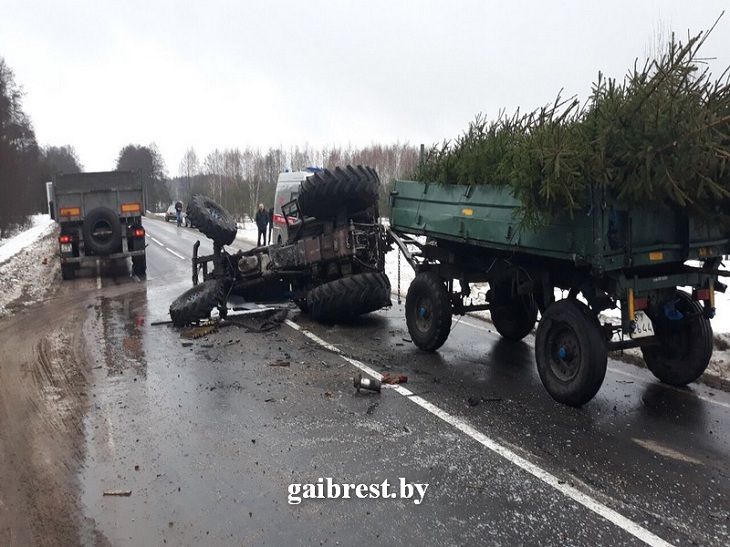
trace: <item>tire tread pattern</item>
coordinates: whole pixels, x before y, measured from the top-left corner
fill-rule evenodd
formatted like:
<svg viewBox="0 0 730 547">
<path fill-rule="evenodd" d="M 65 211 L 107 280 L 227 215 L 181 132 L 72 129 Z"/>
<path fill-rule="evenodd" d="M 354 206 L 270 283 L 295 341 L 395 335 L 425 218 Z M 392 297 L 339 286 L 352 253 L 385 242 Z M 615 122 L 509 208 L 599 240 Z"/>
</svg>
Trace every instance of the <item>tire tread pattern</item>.
<svg viewBox="0 0 730 547">
<path fill-rule="evenodd" d="M 298 194 L 299 208 L 304 215 L 316 218 L 330 218 L 335 216 L 344 208 L 348 216 L 358 213 L 377 203 L 380 190 L 380 180 L 376 171 L 371 167 L 359 165 L 355 166 L 349 165 L 344 168 L 337 167 L 333 170 L 326 169 L 320 172 L 315 173 L 308 177 L 300 184 Z"/>
<path fill-rule="evenodd" d="M 306 302 L 306 307 L 311 315 L 316 320 L 326 322 L 333 322 L 347 320 L 391 305 L 390 294 L 391 287 L 388 277 L 382 272 L 356 274 L 331 281 L 318 286 L 309 291 Z"/>
</svg>

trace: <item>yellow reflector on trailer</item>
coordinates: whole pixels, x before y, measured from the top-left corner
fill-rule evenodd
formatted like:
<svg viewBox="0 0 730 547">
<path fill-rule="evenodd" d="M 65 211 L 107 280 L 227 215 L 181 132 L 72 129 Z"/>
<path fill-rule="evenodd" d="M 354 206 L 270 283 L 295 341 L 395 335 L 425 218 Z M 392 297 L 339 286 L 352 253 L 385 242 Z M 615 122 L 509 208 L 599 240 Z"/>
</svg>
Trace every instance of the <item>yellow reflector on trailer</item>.
<svg viewBox="0 0 730 547">
<path fill-rule="evenodd" d="M 465 216 L 472 216 L 473 214 L 473 209 L 469 208 L 466 208 L 462 209 L 462 214 Z"/>
<path fill-rule="evenodd" d="M 62 209 L 61 207 L 59 212 L 60 216 L 80 216 L 80 208 L 78 207 L 63 207 Z"/>
<path fill-rule="evenodd" d="M 122 213 L 138 212 L 142 211 L 139 203 L 126 203 L 121 205 L 121 209 Z"/>
<path fill-rule="evenodd" d="M 663 252 L 657 252 L 651 252 L 649 255 L 650 260 L 653 261 L 660 261 L 664 259 L 664 257 Z"/>
</svg>

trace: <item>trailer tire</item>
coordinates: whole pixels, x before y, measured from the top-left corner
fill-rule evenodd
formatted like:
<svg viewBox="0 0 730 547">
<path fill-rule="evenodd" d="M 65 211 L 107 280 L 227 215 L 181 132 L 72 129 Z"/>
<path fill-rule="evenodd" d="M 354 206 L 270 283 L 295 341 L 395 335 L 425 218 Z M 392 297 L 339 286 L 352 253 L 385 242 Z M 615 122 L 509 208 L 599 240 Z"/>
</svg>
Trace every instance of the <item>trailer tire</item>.
<svg viewBox="0 0 730 547">
<path fill-rule="evenodd" d="M 63 280 L 72 280 L 75 278 L 76 266 L 72 263 L 67 264 L 61 264 L 61 274 Z"/>
<path fill-rule="evenodd" d="M 133 274 L 143 278 L 146 274 L 146 255 L 139 256 L 132 256 L 132 268 Z"/>
<path fill-rule="evenodd" d="M 112 254 L 121 248 L 121 225 L 117 213 L 106 207 L 97 207 L 89 212 L 84 220 L 82 229 L 83 233 L 85 248 L 95 255 L 103 256 Z"/>
<path fill-rule="evenodd" d="M 532 294 L 522 295 L 512 295 L 512 281 L 509 279 L 505 281 L 495 283 L 492 289 L 492 297 L 490 305 L 490 313 L 492 321 L 496 329 L 503 338 L 513 342 L 520 341 L 531 332 L 535 325 L 537 318 L 538 309 Z"/>
<path fill-rule="evenodd" d="M 228 245 L 232 243 L 236 236 L 237 232 L 237 227 L 235 221 L 228 211 L 211 199 L 201 194 L 196 194 L 191 199 L 188 205 L 187 212 L 187 216 L 192 224 L 201 232 L 216 243 L 223 245 Z"/>
<path fill-rule="evenodd" d="M 659 345 L 645 346 L 641 348 L 647 366 L 654 376 L 664 383 L 674 386 L 684 386 L 696 380 L 703 374 L 709 363 L 713 352 L 713 333 L 710 320 L 704 316 L 702 306 L 691 298 L 687 293 L 677 290 L 675 294 L 678 301 L 675 306 L 685 317 L 679 321 L 658 320 L 651 316 L 656 334 L 660 341 Z"/>
<path fill-rule="evenodd" d="M 452 307 L 448 291 L 443 280 L 435 272 L 421 272 L 416 275 L 408 290 L 406 298 L 406 318 L 408 330 L 412 340 L 417 347 L 425 351 L 434 352 L 444 344 L 451 330 L 452 314 Z"/>
<path fill-rule="evenodd" d="M 226 283 L 222 280 L 210 279 L 194 286 L 190 288 L 172 302 L 169 309 L 170 316 L 174 325 L 178 327 L 187 325 L 201 320 L 208 319 L 212 310 L 217 306 L 221 306 L 225 305 L 227 293 Z"/>
<path fill-rule="evenodd" d="M 538 373 L 545 388 L 556 401 L 570 406 L 579 407 L 591 400 L 599 390 L 605 376 L 607 364 L 607 345 L 604 333 L 595 315 L 586 305 L 572 298 L 568 298 L 554 303 L 547 307 L 537 327 L 535 346 L 535 351 Z"/>
<path fill-rule="evenodd" d="M 349 320 L 353 318 L 391 305 L 390 294 L 390 282 L 387 276 L 381 272 L 375 273 L 363 273 L 341 278 L 318 286 L 309 291 L 305 307 L 314 319 L 324 322 L 333 322 Z"/>
<path fill-rule="evenodd" d="M 380 189 L 380 181 L 376 171 L 372 167 L 347 165 L 344 169 L 338 166 L 333 170 L 326 169 L 313 174 L 300 183 L 298 194 L 298 202 L 301 212 L 306 216 L 318 218 L 328 218 L 335 217 L 344 209 L 348 216 L 358 213 L 374 205 L 378 201 Z"/>
</svg>

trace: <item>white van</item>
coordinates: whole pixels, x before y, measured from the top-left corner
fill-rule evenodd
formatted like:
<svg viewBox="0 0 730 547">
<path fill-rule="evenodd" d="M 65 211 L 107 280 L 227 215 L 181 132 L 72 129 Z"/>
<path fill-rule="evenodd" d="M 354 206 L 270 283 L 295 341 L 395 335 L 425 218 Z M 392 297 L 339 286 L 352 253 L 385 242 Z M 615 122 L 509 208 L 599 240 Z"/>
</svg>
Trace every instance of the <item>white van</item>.
<svg viewBox="0 0 730 547">
<path fill-rule="evenodd" d="M 274 202 L 272 244 L 280 244 L 287 241 L 287 227 L 285 219 L 282 212 L 282 206 L 297 198 L 300 183 L 315 172 L 321 171 L 321 169 L 309 166 L 306 170 L 280 173 L 278 177 Z"/>
</svg>

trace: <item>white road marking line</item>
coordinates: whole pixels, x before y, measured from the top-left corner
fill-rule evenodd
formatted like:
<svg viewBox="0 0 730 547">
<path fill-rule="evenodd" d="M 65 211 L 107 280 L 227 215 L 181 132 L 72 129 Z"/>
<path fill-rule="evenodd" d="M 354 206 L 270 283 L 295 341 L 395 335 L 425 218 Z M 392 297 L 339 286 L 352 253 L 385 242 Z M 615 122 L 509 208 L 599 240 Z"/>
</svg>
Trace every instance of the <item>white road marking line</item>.
<svg viewBox="0 0 730 547">
<path fill-rule="evenodd" d="M 665 384 L 659 383 L 651 379 L 648 379 L 632 373 L 622 370 L 612 366 L 607 367 L 607 369 L 614 373 L 628 377 L 645 384 L 649 384 L 656 385 L 669 390 L 674 391 L 687 396 L 693 396 L 704 401 L 730 409 L 730 403 L 716 400 L 710 397 L 692 392 L 689 392 L 683 389 Z M 460 323 L 477 330 L 493 333 L 489 329 L 471 323 L 462 319 Z M 457 319 L 452 320 L 456 321 Z"/>
<path fill-rule="evenodd" d="M 164 244 L 155 238 L 149 235 L 149 232 L 147 235 L 149 236 L 152 241 L 161 246 L 164 247 Z"/>
<path fill-rule="evenodd" d="M 173 250 L 168 247 L 164 247 L 166 250 L 175 256 L 183 260 L 187 259 L 182 255 Z"/>
<path fill-rule="evenodd" d="M 101 290 L 102 286 L 100 267 L 100 262 L 98 258 L 96 261 L 96 284 L 97 290 Z"/>
<path fill-rule="evenodd" d="M 466 421 L 452 415 L 400 385 L 393 385 L 391 390 L 400 394 L 505 459 L 566 496 L 627 532 L 648 545 L 666 547 L 672 545 L 643 527 L 579 490 L 539 467 L 477 430 Z M 287 318 L 284 322 L 290 327 L 300 332 L 321 346 L 337 354 L 357 368 L 376 379 L 382 379 L 382 375 L 370 367 L 355 359 L 345 356 L 340 349 L 300 326 Z"/>
</svg>

